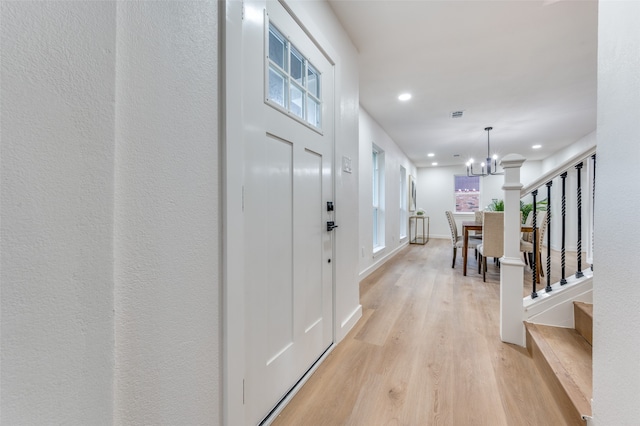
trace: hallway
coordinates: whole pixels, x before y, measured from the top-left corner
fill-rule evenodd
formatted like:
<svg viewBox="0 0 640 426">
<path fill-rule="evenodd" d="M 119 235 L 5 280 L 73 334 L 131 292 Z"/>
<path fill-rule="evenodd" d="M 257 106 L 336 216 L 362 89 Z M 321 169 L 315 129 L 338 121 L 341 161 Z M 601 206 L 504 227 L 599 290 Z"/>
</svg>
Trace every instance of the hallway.
<svg viewBox="0 0 640 426">
<path fill-rule="evenodd" d="M 459 252 L 455 270 L 451 268 L 451 243 L 447 240 L 432 239 L 426 246 L 409 246 L 363 281 L 360 286 L 363 317 L 345 339 L 337 346 L 275 421 L 274 425 L 475 425 L 561 425 L 565 423 L 557 406 L 524 348 L 502 343 L 499 337 L 499 273 L 488 274 L 486 284 L 476 272 L 476 264 L 470 252 L 469 276 L 462 277 L 462 260 Z M 489 263 L 489 272 L 493 271 L 496 265 Z"/>
</svg>

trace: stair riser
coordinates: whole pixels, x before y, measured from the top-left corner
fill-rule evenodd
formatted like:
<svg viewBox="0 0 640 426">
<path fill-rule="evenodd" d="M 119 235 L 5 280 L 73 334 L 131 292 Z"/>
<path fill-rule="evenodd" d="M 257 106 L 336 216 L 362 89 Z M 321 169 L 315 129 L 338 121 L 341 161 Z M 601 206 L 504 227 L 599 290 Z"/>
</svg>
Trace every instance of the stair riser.
<svg viewBox="0 0 640 426">
<path fill-rule="evenodd" d="M 574 315 L 575 327 L 576 331 L 582 335 L 589 343 L 589 344 L 593 345 L 593 320 L 591 316 L 581 308 L 581 306 L 575 303 L 574 308 Z"/>
</svg>

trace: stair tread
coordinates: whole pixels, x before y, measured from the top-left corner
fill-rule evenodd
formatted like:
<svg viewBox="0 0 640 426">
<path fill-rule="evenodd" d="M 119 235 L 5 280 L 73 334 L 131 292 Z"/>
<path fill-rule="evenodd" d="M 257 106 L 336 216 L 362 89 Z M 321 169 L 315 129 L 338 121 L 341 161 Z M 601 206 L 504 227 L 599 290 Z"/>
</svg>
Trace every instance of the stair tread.
<svg viewBox="0 0 640 426">
<path fill-rule="evenodd" d="M 578 412 L 583 415 L 591 415 L 592 381 L 592 346 L 574 329 L 549 326 L 527 323 L 527 329 L 539 348 L 549 366 L 554 372 L 557 379 Z"/>
<path fill-rule="evenodd" d="M 575 301 L 573 302 L 575 307 L 581 310 L 586 314 L 593 319 L 593 304 L 583 302 Z"/>
</svg>

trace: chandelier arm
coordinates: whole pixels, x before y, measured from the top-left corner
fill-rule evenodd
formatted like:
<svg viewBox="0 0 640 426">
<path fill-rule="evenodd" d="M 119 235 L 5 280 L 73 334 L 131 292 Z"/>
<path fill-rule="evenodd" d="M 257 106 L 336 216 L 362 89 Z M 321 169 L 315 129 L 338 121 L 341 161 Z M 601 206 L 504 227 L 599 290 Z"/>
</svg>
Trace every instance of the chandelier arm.
<svg viewBox="0 0 640 426">
<path fill-rule="evenodd" d="M 502 172 L 497 172 L 497 160 L 493 158 L 493 164 L 490 154 L 490 132 L 494 127 L 487 127 L 483 130 L 487 131 L 487 148 L 486 169 L 486 173 L 483 165 L 481 169 L 481 173 L 475 173 L 473 170 L 473 164 L 467 163 L 467 176 L 470 177 L 474 176 L 481 177 L 485 177 L 491 175 L 504 175 L 504 171 Z"/>
</svg>

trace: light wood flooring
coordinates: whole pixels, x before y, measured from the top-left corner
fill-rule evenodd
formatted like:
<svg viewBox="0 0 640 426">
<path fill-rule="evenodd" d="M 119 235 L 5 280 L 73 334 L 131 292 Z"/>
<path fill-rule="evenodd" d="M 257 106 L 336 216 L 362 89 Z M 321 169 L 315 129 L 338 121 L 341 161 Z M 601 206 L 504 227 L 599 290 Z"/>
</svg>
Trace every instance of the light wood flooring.
<svg viewBox="0 0 640 426">
<path fill-rule="evenodd" d="M 490 261 L 486 284 L 477 272 L 477 265 L 470 251 L 468 277 L 462 276 L 462 260 L 459 252 L 455 269 L 451 269 L 451 244 L 449 240 L 432 239 L 425 245 L 410 245 L 360 283 L 363 316 L 350 333 L 335 348 L 275 420 L 273 425 L 373 425 L 457 425 L 517 426 L 521 425 L 556 426 L 565 424 L 561 412 L 525 348 L 503 343 L 499 339 L 499 272 Z"/>
</svg>

